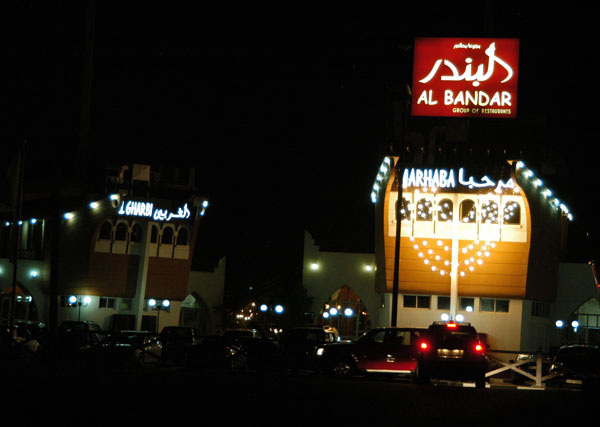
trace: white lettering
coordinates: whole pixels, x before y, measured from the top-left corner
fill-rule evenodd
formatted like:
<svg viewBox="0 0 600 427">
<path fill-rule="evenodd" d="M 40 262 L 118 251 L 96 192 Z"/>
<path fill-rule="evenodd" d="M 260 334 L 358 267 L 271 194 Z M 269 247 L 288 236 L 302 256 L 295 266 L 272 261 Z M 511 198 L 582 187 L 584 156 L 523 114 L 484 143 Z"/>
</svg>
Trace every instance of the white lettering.
<svg viewBox="0 0 600 427">
<path fill-rule="evenodd" d="M 404 169 L 402 184 L 403 188 L 418 187 L 454 188 L 456 184 L 453 170 L 435 169 L 413 169 Z"/>
<path fill-rule="evenodd" d="M 484 53 L 488 56 L 487 66 L 487 70 L 484 64 L 479 64 L 476 71 L 473 73 L 473 58 L 465 58 L 465 71 L 461 74 L 456 66 L 450 61 L 446 59 L 437 59 L 428 75 L 419 81 L 422 83 L 427 83 L 433 79 L 437 74 L 442 64 L 450 71 L 450 74 L 440 76 L 441 81 L 470 81 L 475 87 L 479 86 L 481 82 L 489 80 L 494 73 L 495 63 L 504 68 L 506 72 L 506 76 L 500 83 L 504 83 L 510 80 L 513 75 L 513 71 L 509 64 L 504 61 L 500 58 L 496 56 L 496 47 L 493 41 Z"/>
<path fill-rule="evenodd" d="M 456 181 L 454 169 L 418 169 L 413 168 L 403 170 L 402 184 L 403 188 L 419 187 L 423 188 L 434 187 L 443 189 L 456 188 Z M 505 182 L 501 179 L 496 182 L 487 176 L 483 176 L 479 181 L 472 176 L 466 178 L 464 168 L 458 169 L 458 183 L 463 186 L 473 189 L 479 188 L 496 187 L 496 191 L 500 191 L 504 188 L 515 188 L 515 184 L 511 178 Z"/>
<path fill-rule="evenodd" d="M 471 93 L 470 91 L 460 91 L 456 94 L 451 90 L 444 90 L 444 105 L 477 106 L 497 106 L 502 107 L 507 106 L 511 106 L 511 93 L 505 91 L 493 93 L 491 96 L 483 91 L 475 91 Z"/>
<path fill-rule="evenodd" d="M 439 102 L 438 101 L 433 99 L 433 91 L 431 90 L 428 91 L 424 90 L 417 100 L 417 104 L 423 103 L 429 105 L 435 105 Z"/>
<path fill-rule="evenodd" d="M 133 201 L 131 200 L 126 202 L 122 202 L 117 212 L 118 215 L 125 216 L 131 216 L 151 218 L 156 221 L 170 221 L 174 219 L 190 219 L 191 213 L 188 207 L 187 203 L 177 209 L 177 213 L 173 213 L 166 209 L 154 209 L 153 203 L 149 202 Z"/>
</svg>

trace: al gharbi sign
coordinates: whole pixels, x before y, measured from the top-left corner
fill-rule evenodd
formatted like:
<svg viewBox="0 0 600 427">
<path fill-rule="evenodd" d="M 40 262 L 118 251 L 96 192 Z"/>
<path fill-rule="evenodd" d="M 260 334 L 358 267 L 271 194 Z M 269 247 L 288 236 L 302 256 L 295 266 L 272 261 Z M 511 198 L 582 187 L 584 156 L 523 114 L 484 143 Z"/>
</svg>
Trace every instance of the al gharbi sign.
<svg viewBox="0 0 600 427">
<path fill-rule="evenodd" d="M 518 68 L 519 52 L 519 40 L 504 38 L 416 38 L 414 51 L 412 116 L 471 117 L 515 118 L 517 111 Z"/>
</svg>

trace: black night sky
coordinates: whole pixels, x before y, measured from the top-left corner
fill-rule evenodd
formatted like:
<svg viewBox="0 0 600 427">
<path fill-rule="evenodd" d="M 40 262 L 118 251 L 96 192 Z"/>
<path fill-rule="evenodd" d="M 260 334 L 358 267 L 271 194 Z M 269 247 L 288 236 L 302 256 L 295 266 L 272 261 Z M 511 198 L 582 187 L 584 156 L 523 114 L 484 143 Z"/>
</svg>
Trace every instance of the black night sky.
<svg viewBox="0 0 600 427">
<path fill-rule="evenodd" d="M 93 2 L 93 21 L 86 21 L 86 2 L 61 2 L 11 1 L 4 5 L 4 67 L 8 74 L 4 99 L 9 113 L 2 130 L 7 165 L 12 148 L 27 139 L 27 171 L 43 170 L 51 162 L 67 163 L 84 130 L 94 160 L 116 160 L 191 165 L 197 169 L 199 190 L 211 200 L 202 252 L 229 256 L 238 273 L 232 280 L 238 285 L 266 283 L 294 268 L 301 231 L 307 228 L 325 249 L 373 251 L 374 230 L 370 188 L 383 155 L 389 154 L 386 130 L 389 126 L 389 89 L 410 79 L 411 45 L 415 36 L 501 36 L 521 39 L 518 116 L 543 117 L 546 124 L 542 147 L 529 147 L 532 156 L 549 149 L 560 163 L 559 172 L 547 178 L 576 215 L 572 228 L 573 257 L 585 261 L 598 254 L 598 226 L 593 222 L 598 205 L 595 170 L 597 154 L 591 152 L 597 143 L 596 116 L 597 91 L 592 12 L 572 1 L 572 9 L 516 2 L 443 2 L 425 5 L 372 8 L 293 3 L 275 7 L 208 6 L 200 2 Z M 94 28 L 88 45 L 91 61 L 85 62 L 86 29 Z M 90 77 L 88 88 L 81 85 L 87 72 Z"/>
</svg>

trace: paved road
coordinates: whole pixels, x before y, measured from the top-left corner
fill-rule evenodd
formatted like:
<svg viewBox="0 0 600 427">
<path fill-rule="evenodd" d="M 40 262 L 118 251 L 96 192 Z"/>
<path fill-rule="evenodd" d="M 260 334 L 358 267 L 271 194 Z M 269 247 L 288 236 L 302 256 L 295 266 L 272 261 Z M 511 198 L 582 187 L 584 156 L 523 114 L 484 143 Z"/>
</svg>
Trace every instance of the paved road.
<svg viewBox="0 0 600 427">
<path fill-rule="evenodd" d="M 47 423 L 59 419 L 62 427 L 68 425 L 91 426 L 138 425 L 150 426 L 193 425 L 331 426 L 362 425 L 402 426 L 411 425 L 461 426 L 478 425 L 520 425 L 535 426 L 582 419 L 587 412 L 598 412 L 594 405 L 598 397 L 575 391 L 550 390 L 536 391 L 497 387 L 482 389 L 469 388 L 446 383 L 428 386 L 420 386 L 406 381 L 363 378 L 344 380 L 305 374 L 250 373 L 234 374 L 200 373 L 177 369 L 144 369 L 133 372 L 109 372 L 100 370 L 48 372 L 4 372 L 3 406 L 28 417 L 26 425 L 38 425 L 33 419 Z"/>
</svg>

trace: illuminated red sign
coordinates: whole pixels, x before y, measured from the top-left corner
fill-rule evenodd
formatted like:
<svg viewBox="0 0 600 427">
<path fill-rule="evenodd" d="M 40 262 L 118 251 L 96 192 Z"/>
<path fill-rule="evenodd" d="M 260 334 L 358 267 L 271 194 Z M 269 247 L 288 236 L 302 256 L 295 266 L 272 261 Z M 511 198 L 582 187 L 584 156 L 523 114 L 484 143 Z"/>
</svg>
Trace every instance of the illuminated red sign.
<svg viewBox="0 0 600 427">
<path fill-rule="evenodd" d="M 467 38 L 415 38 L 412 97 L 412 116 L 474 117 L 511 118 L 516 117 L 517 103 L 519 39 Z"/>
</svg>

